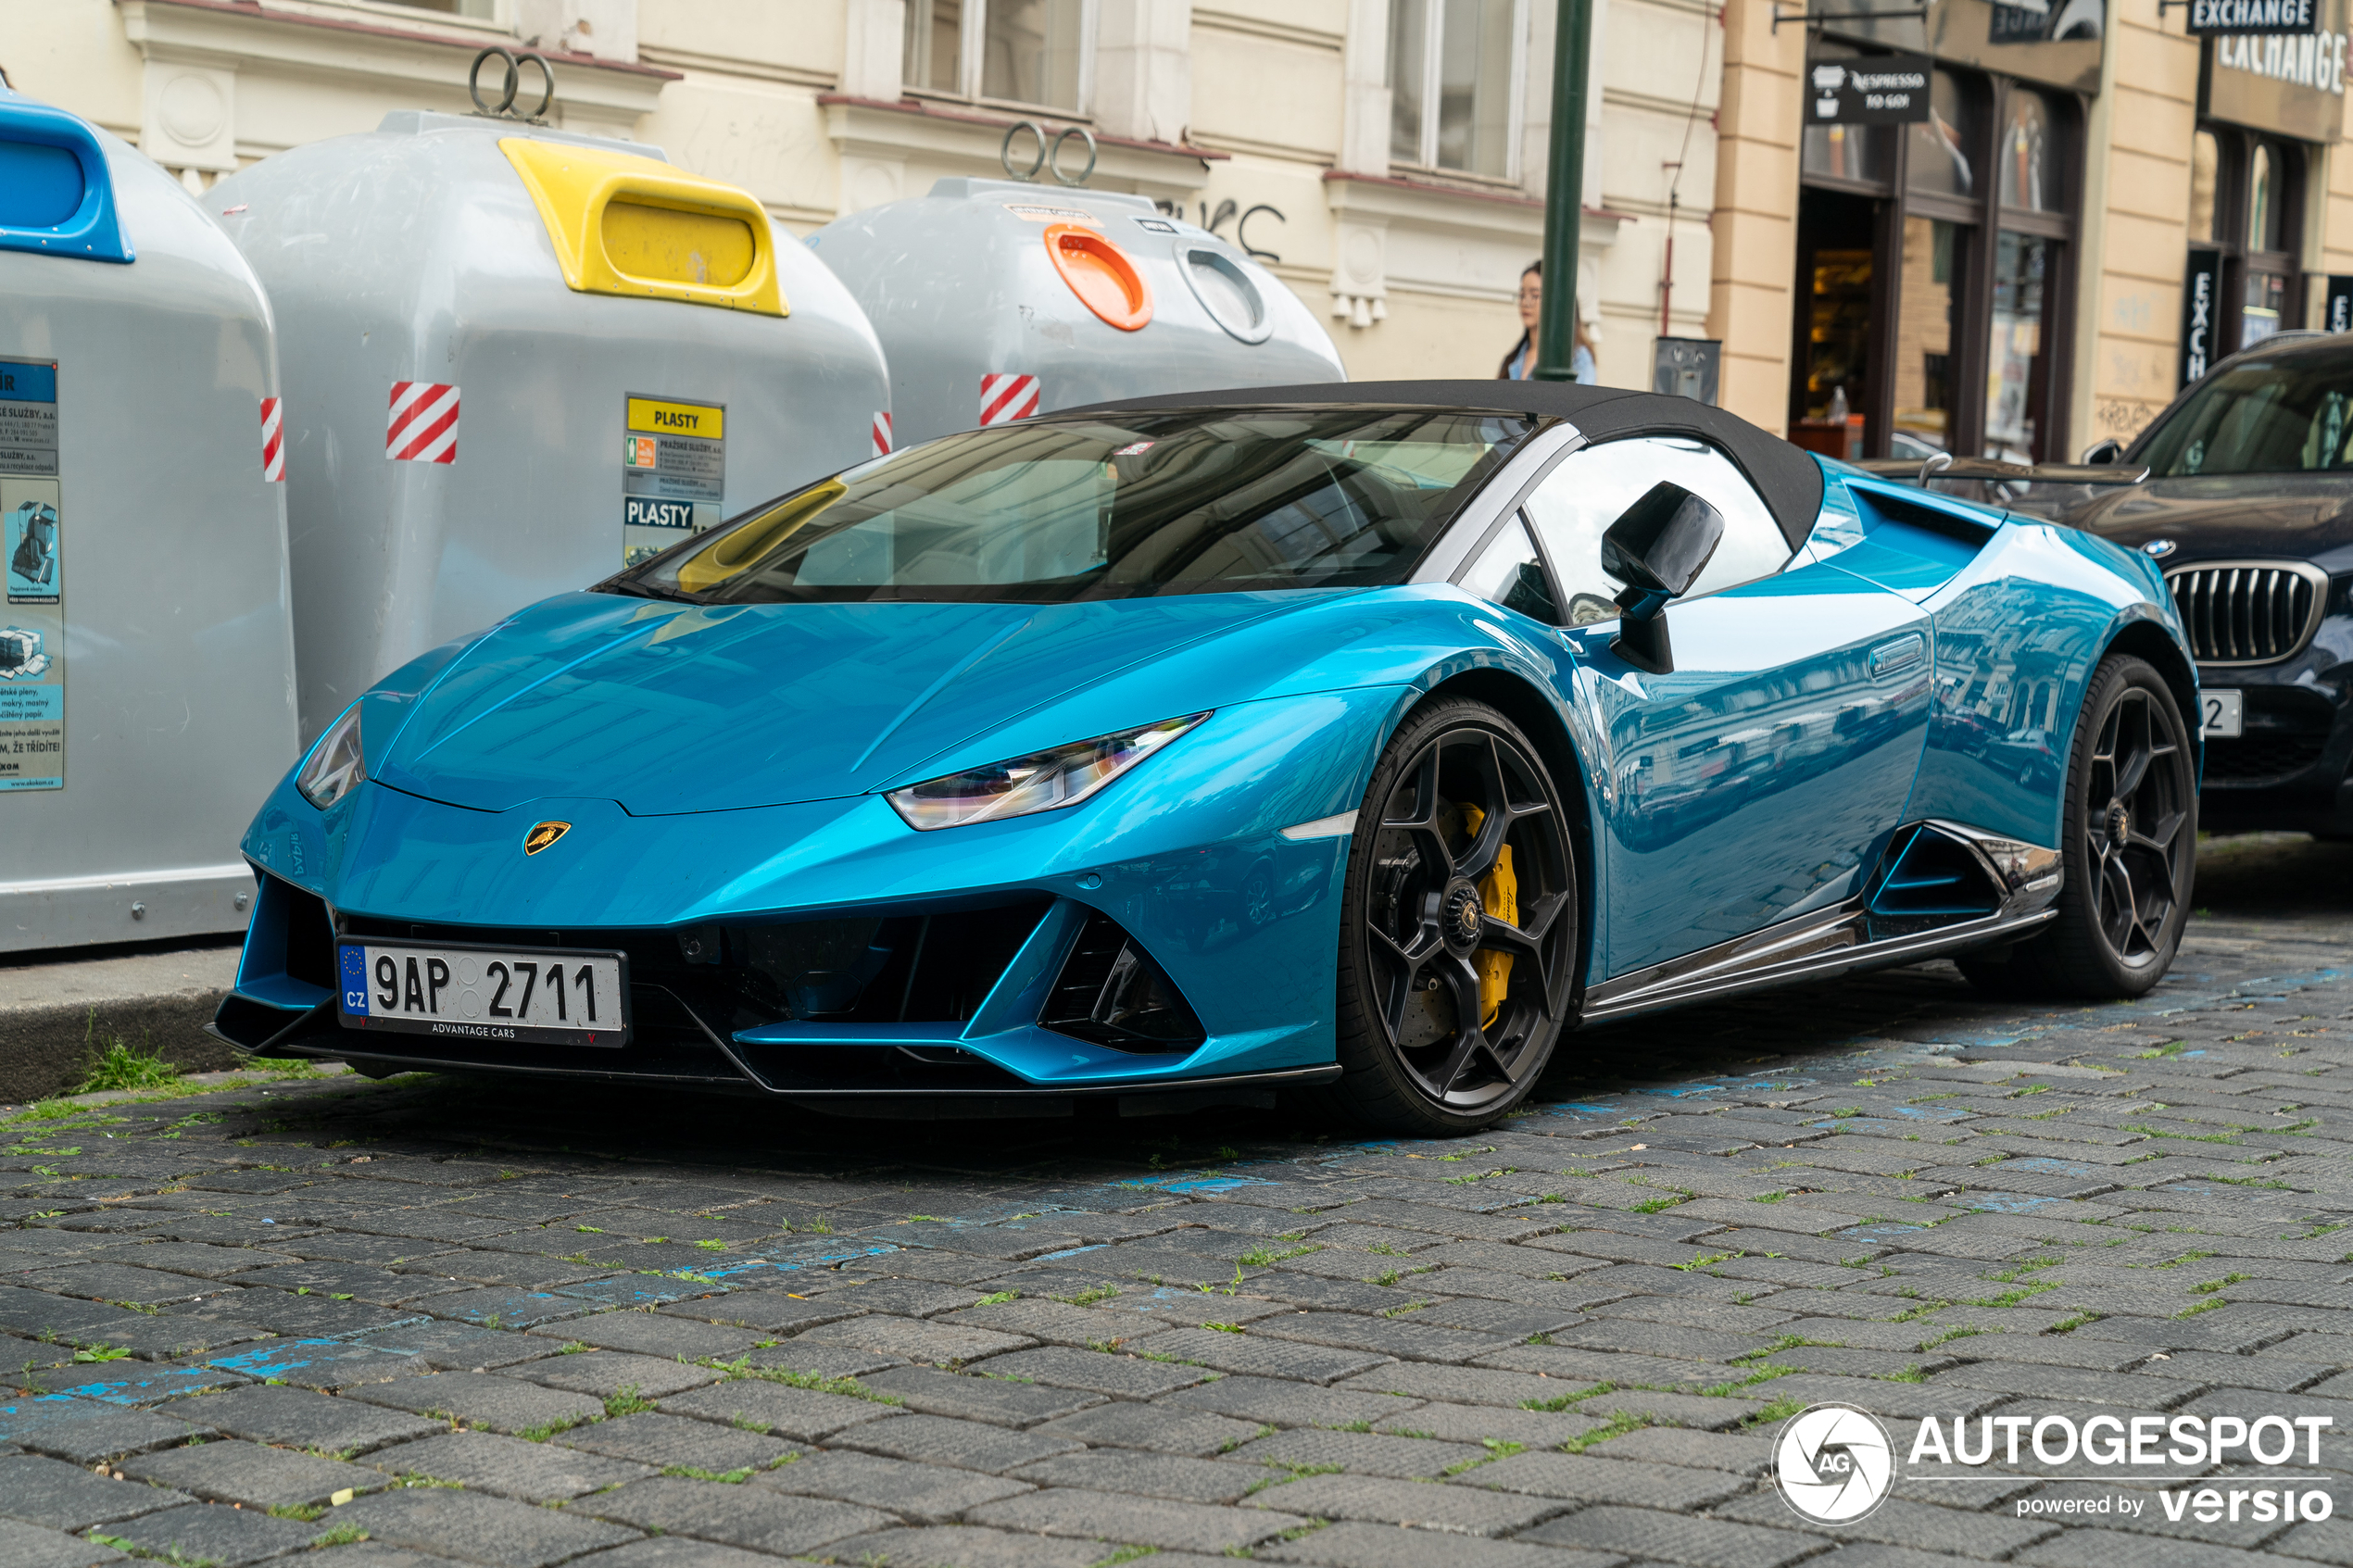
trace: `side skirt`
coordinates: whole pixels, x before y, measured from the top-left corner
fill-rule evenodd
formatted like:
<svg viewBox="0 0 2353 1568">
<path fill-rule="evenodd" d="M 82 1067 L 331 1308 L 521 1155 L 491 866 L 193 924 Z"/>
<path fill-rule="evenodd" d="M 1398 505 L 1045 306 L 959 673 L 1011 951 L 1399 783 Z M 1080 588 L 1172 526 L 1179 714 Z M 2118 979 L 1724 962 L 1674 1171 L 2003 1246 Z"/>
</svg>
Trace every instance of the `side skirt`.
<svg viewBox="0 0 2353 1568">
<path fill-rule="evenodd" d="M 1899 966 L 2024 937 L 2052 920 L 2062 881 L 2058 853 L 1945 820 L 1913 822 L 1896 830 L 1863 892 L 1829 909 L 1795 918 L 1589 987 L 1577 1022 L 1597 1022 L 1672 1007 L 1872 969 Z"/>
<path fill-rule="evenodd" d="M 1873 969 L 1900 966 L 2027 935 L 2057 917 L 2047 909 L 2020 917 L 1991 916 L 1906 935 L 1868 940 L 1866 928 L 1869 917 L 1857 899 L 1818 917 L 1809 917 L 1612 980 L 1589 990 L 1578 1022 L 1590 1024 L 1686 1004 Z"/>
</svg>

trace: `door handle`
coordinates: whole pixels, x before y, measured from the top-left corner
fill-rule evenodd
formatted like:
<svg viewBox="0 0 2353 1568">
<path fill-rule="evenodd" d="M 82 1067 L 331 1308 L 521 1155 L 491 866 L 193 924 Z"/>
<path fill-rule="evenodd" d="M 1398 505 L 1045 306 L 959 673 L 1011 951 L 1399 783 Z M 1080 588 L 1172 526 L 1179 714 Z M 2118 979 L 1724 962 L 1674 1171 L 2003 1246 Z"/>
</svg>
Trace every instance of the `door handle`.
<svg viewBox="0 0 2353 1568">
<path fill-rule="evenodd" d="M 1869 670 L 1873 678 L 1881 678 L 1899 672 L 1924 660 L 1927 642 L 1920 633 L 1913 633 L 1880 645 L 1870 649 L 1868 658 Z"/>
</svg>

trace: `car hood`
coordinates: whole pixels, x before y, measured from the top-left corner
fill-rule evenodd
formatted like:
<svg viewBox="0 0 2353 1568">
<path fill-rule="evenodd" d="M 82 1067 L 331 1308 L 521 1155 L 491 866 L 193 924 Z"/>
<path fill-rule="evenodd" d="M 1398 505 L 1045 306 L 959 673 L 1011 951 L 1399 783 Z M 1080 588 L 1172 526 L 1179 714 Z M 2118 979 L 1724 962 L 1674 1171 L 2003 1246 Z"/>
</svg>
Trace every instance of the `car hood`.
<svg viewBox="0 0 2353 1568">
<path fill-rule="evenodd" d="M 436 801 L 501 811 L 547 796 L 610 797 L 637 816 L 778 805 L 852 796 L 902 781 L 929 759 L 1079 690 L 1193 646 L 1348 595 L 1297 591 L 1277 595 L 1227 594 L 1063 604 L 843 603 L 706 607 L 581 592 L 545 601 L 500 625 L 447 665 L 420 694 L 372 698 L 363 719 L 370 772 L 382 784 Z M 1181 707 L 1213 708 L 1225 693 L 1185 693 Z M 1130 714 L 1116 722 L 1146 723 L 1176 713 Z"/>
<path fill-rule="evenodd" d="M 2158 538 L 2171 539 L 2177 547 L 2161 558 L 2168 568 L 2201 559 L 2272 557 L 2309 559 L 2353 546 L 2353 475 L 2259 474 L 2154 480 L 2102 495 L 2070 514 L 2066 521 L 2130 548 Z"/>
</svg>

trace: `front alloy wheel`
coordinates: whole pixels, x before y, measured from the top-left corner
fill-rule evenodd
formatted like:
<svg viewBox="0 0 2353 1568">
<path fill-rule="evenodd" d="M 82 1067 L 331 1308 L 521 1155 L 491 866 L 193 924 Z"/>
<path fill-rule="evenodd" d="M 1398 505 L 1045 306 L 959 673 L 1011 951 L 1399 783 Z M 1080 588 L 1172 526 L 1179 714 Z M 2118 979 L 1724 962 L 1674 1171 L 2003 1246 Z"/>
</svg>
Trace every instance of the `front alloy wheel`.
<svg viewBox="0 0 2353 1568">
<path fill-rule="evenodd" d="M 1441 1134 L 1470 1131 L 1496 1121 L 1531 1089 L 1562 1027 L 1576 953 L 1576 885 L 1567 822 L 1552 781 L 1525 735 L 1502 713 L 1482 704 L 1452 699 L 1430 704 L 1407 719 L 1377 765 L 1351 848 L 1340 959 L 1339 1046 L 1344 1073 L 1335 1095 L 1354 1118 L 1390 1130 Z"/>
</svg>

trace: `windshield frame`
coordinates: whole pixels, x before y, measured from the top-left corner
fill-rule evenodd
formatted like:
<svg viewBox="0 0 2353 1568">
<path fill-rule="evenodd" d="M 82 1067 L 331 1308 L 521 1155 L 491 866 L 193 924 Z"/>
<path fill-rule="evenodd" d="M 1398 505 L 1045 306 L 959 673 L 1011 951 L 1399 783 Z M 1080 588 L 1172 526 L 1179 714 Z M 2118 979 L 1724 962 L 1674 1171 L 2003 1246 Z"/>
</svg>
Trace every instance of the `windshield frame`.
<svg viewBox="0 0 2353 1568">
<path fill-rule="evenodd" d="M 2203 469 L 2196 473 L 2160 471 L 2156 461 L 2160 445 L 2171 445 L 2167 436 L 2200 414 L 2233 373 L 2252 369 L 2293 367 L 2303 371 L 2303 363 L 2334 357 L 2340 366 L 2347 396 L 2353 398 L 2353 344 L 2317 334 L 2281 342 L 2276 336 L 2260 347 L 2243 351 L 2218 363 L 2205 377 L 2183 389 L 2167 408 L 2126 446 L 2119 461 L 2148 467 L 2147 482 L 2198 479 L 2353 479 L 2353 459 L 2341 466 L 2312 468 Z M 2323 375 L 2330 373 L 2315 363 L 2308 374 Z M 2178 462 L 2182 448 L 2175 446 L 2171 458 Z"/>
<path fill-rule="evenodd" d="M 1451 500 L 1412 554 L 1389 563 L 1385 582 L 1270 583 L 1260 580 L 1196 580 L 1154 589 L 1113 593 L 1057 591 L 1048 583 L 920 584 L 913 591 L 746 599 L 690 591 L 656 578 L 664 569 L 710 546 L 735 529 L 831 485 L 880 459 L 852 465 L 746 508 L 721 522 L 586 587 L 585 591 L 695 605 L 835 603 L 953 603 L 1063 604 L 1239 593 L 1356 592 L 1411 583 L 1483 495 L 1548 432 L 1564 423 L 1560 418 L 1516 408 L 1413 403 L 1383 404 L 1300 402 L 1163 407 L 1128 410 L 1114 405 L 1061 410 L 1019 421 L 1023 427 L 1100 424 L 1130 413 L 1142 419 L 1189 416 L 1222 419 L 1261 414 L 1334 414 L 1368 422 L 1397 414 L 1506 419 L 1525 428 L 1480 455 L 1451 491 Z M 885 457 L 898 457 L 933 444 L 925 442 Z M 954 440 L 981 432 L 960 432 L 938 440 Z"/>
</svg>

